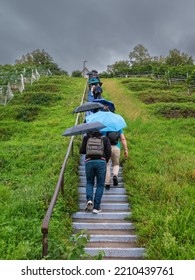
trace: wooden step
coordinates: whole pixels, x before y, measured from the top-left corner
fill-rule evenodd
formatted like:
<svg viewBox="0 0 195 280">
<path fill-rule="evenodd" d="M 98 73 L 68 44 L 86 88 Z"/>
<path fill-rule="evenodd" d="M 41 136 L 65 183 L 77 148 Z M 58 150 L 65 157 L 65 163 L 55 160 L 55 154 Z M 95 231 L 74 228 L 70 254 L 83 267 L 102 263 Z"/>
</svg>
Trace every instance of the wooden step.
<svg viewBox="0 0 195 280">
<path fill-rule="evenodd" d="M 105 193 L 102 197 L 101 202 L 103 202 L 101 203 L 110 201 L 115 202 L 128 202 L 128 196 L 126 195 L 116 195 L 110 194 L 112 195 L 106 194 Z M 79 197 L 79 201 L 87 202 L 86 201 L 86 195 L 84 194 L 80 194 Z"/>
<path fill-rule="evenodd" d="M 113 230 L 111 229 L 118 230 L 130 230 L 135 228 L 133 223 L 117 222 L 110 223 L 106 222 L 102 222 L 102 221 L 98 223 L 90 222 L 75 222 L 74 220 L 73 224 L 73 228 L 81 230 L 84 229 L 88 230 L 89 229 L 97 230 L 100 229 L 106 229 Z"/>
<path fill-rule="evenodd" d="M 84 176 L 79 176 L 79 179 L 80 183 L 85 183 L 86 185 L 86 177 Z M 122 177 L 118 177 L 118 183 L 123 182 L 123 178 Z M 112 177 L 111 179 L 111 183 L 114 183 L 112 181 Z"/>
<path fill-rule="evenodd" d="M 95 256 L 97 255 L 99 251 L 104 251 L 105 255 L 105 257 L 117 258 L 117 259 L 121 257 L 126 259 L 127 258 L 131 257 L 134 258 L 143 258 L 144 250 L 143 248 L 122 248 L 124 249 L 119 248 L 97 247 L 99 248 L 93 247 L 95 248 L 87 248 L 85 249 L 86 253 L 90 254 L 91 256 Z"/>
<path fill-rule="evenodd" d="M 111 180 L 110 186 L 114 188 L 124 188 L 125 186 L 124 182 L 118 182 L 118 185 L 116 186 L 114 186 L 112 181 Z M 80 182 L 79 180 L 79 187 L 86 187 L 86 182 L 82 181 L 84 182 Z M 96 184 L 95 185 L 96 187 Z"/>
<path fill-rule="evenodd" d="M 81 212 L 81 211 L 73 214 L 72 217 L 74 219 L 94 219 L 98 220 L 111 219 L 124 219 L 130 216 L 131 214 L 131 212 L 127 211 L 129 212 L 101 212 L 97 214 L 93 214 L 92 212 L 85 212 L 87 211 Z"/>
<path fill-rule="evenodd" d="M 103 211 L 106 210 L 118 211 L 118 210 L 122 211 L 125 210 L 129 210 L 129 204 L 124 202 L 119 203 L 115 202 L 116 203 L 110 202 L 106 203 L 101 203 L 101 208 Z M 81 202 L 80 201 L 79 206 L 80 211 L 81 209 L 85 209 L 86 204 L 85 202 Z"/>
<path fill-rule="evenodd" d="M 105 242 L 117 243 L 118 244 L 117 242 L 122 243 L 124 243 L 127 245 L 125 246 L 129 245 L 125 243 L 127 243 L 130 243 L 138 241 L 137 240 L 137 236 L 135 235 L 126 234 L 120 235 L 115 234 L 103 235 L 91 234 L 90 237 L 90 243 L 95 243 L 95 242 L 99 243 L 100 246 L 102 246 L 102 243 Z M 89 247 L 91 247 L 90 245 Z"/>
<path fill-rule="evenodd" d="M 123 229 L 125 230 L 119 229 L 120 230 L 116 229 L 89 229 L 85 231 L 91 236 L 92 235 L 121 235 L 119 236 L 126 235 L 130 235 L 135 236 L 135 229 L 126 229 L 128 230 Z M 78 229 L 74 229 L 73 234 L 79 233 L 82 232 Z"/>
<path fill-rule="evenodd" d="M 104 190 L 104 194 L 102 195 L 108 194 L 106 195 L 115 194 L 117 195 L 122 194 L 126 194 L 126 192 L 125 188 L 110 187 L 110 188 L 108 191 L 105 187 Z M 84 185 L 83 187 L 79 187 L 78 190 L 79 193 L 82 194 L 86 194 L 86 188 Z M 94 187 L 94 194 L 96 190 L 96 187 Z"/>
</svg>

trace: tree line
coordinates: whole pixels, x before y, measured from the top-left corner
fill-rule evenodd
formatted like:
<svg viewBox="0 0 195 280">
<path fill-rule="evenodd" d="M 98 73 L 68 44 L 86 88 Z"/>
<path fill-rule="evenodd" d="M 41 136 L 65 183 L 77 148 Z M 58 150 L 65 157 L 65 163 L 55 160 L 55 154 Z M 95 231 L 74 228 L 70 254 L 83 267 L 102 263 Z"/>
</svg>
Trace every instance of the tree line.
<svg viewBox="0 0 195 280">
<path fill-rule="evenodd" d="M 57 63 L 55 63 L 52 57 L 43 49 L 42 50 L 36 49 L 38 50 L 34 50 L 30 53 L 25 54 L 20 58 L 15 60 L 15 64 L 13 65 L 8 65 L 10 64 L 4 65 L 0 65 L 0 69 L 7 71 L 11 71 L 11 69 L 18 69 L 18 70 L 26 68 L 27 69 L 39 69 L 39 71 L 45 71 L 45 72 L 49 70 L 52 74 L 56 75 L 60 75 L 65 74 L 63 75 L 68 75 L 68 72 L 60 68 Z"/>
<path fill-rule="evenodd" d="M 191 56 L 186 53 L 182 52 L 177 49 L 170 50 L 168 56 L 165 57 L 161 56 L 159 57 L 155 56 L 151 56 L 146 48 L 142 44 L 138 44 L 129 54 L 129 60 L 118 61 L 111 65 L 107 65 L 107 71 L 102 72 L 101 75 L 103 77 L 116 77 L 129 75 L 148 74 L 152 74 L 158 76 L 164 75 L 168 73 L 173 76 L 178 75 L 183 77 L 188 74 L 190 75 L 195 69 L 192 56 Z"/>
<path fill-rule="evenodd" d="M 177 49 L 170 50 L 168 56 L 165 57 L 161 56 L 151 56 L 146 48 L 142 44 L 138 44 L 129 54 L 129 59 L 127 60 L 116 61 L 113 65 L 107 65 L 107 70 L 100 73 L 100 77 L 116 77 L 132 75 L 136 75 L 151 74 L 158 77 L 160 76 L 169 75 L 169 77 L 183 77 L 187 75 L 191 75 L 195 76 L 195 67 L 192 56 L 191 56 L 186 53 L 182 52 Z M 16 59 L 15 62 L 14 68 L 21 69 L 25 67 L 28 68 L 40 69 L 43 71 L 51 71 L 52 74 L 57 75 L 68 75 L 67 71 L 60 68 L 57 63 L 55 63 L 53 59 L 44 49 L 42 50 L 37 49 L 29 53 L 22 55 L 21 59 Z M 82 70 L 74 70 L 71 74 L 72 77 L 82 77 Z M 11 65 L 0 65 L 0 69 L 11 69 Z"/>
<path fill-rule="evenodd" d="M 5 64 L 7 65 L 0 65 L 0 72 L 4 72 L 6 71 L 13 72 L 13 70 L 17 69 L 17 71 L 21 71 L 21 68 L 23 71 L 24 67 L 28 72 L 28 69 L 37 69 L 41 72 L 47 72 L 48 70 L 54 75 L 69 75 L 67 71 L 60 68 L 56 62 L 54 62 L 54 60 L 52 56 L 43 49 L 42 50 L 36 49 L 38 50 L 33 50 L 32 52 L 24 54 L 21 58 L 15 60 L 15 64 L 13 65 Z M 80 70 L 73 70 L 71 74 L 72 77 L 82 77 L 82 71 Z"/>
</svg>

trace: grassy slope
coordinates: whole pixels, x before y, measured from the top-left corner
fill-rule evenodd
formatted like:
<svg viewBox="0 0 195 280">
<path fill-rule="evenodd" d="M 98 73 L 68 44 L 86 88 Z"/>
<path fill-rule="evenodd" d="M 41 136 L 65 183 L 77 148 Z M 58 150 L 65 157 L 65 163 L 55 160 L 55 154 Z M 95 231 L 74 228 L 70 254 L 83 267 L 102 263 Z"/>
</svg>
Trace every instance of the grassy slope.
<svg viewBox="0 0 195 280">
<path fill-rule="evenodd" d="M 104 91 L 104 97 L 113 101 L 116 105 L 117 113 L 121 114 L 126 120 L 128 127 L 124 131 L 128 141 L 129 153 L 129 157 L 126 161 L 122 158 L 124 165 L 124 177 L 126 186 L 129 194 L 129 198 L 133 213 L 133 219 L 136 224 L 138 235 L 140 236 L 139 243 L 147 249 L 148 259 L 195 259 L 195 213 L 194 209 L 195 201 L 195 158 L 194 139 L 195 123 L 194 118 L 165 119 L 158 114 L 160 108 L 171 105 L 164 103 L 158 103 L 151 105 L 146 105 L 140 101 L 145 95 L 155 96 L 157 94 L 162 97 L 162 84 L 158 82 L 139 79 L 140 80 L 131 80 L 130 84 L 121 83 L 122 79 L 105 80 L 103 81 Z M 170 97 L 174 95 L 181 99 L 181 95 L 186 96 L 185 91 L 179 87 L 167 89 L 165 85 L 166 96 Z M 179 106 L 194 108 L 192 101 L 194 96 L 190 96 L 190 103 L 183 103 Z"/>
<path fill-rule="evenodd" d="M 0 108 L 0 147 L 0 213 L 0 253 L 1 259 L 41 259 L 42 243 L 41 224 L 47 208 L 53 194 L 68 145 L 69 137 L 61 137 L 62 134 L 67 127 L 74 125 L 76 116 L 71 114 L 72 110 L 79 105 L 86 81 L 82 79 L 63 77 L 42 78 L 32 85 L 28 85 L 23 94 L 15 93 L 15 96 L 9 104 Z M 65 178 L 65 188 L 66 196 L 65 201 L 60 200 L 55 210 L 49 229 L 49 250 L 51 259 L 60 258 L 61 248 L 66 242 L 70 234 L 71 228 L 71 222 L 70 215 L 75 209 L 75 201 L 77 194 L 77 167 L 75 167 L 78 157 L 77 152 L 70 162 Z M 56 246 L 59 250 L 55 251 Z"/>
<path fill-rule="evenodd" d="M 130 156 L 126 161 L 122 158 L 124 165 L 124 177 L 133 211 L 133 218 L 136 223 L 140 245 L 147 247 L 149 259 L 195 259 L 194 244 L 194 181 L 195 177 L 194 162 L 194 136 L 195 126 L 194 119 L 180 119 L 166 120 L 155 113 L 161 111 L 165 104 L 144 105 L 138 98 L 150 100 L 154 97 L 163 98 L 161 93 L 165 89 L 156 83 L 150 83 L 146 80 L 136 80 L 129 85 L 121 84 L 121 80 L 103 80 L 104 97 L 111 100 L 116 104 L 117 112 L 125 117 L 128 127 L 125 132 L 128 142 Z M 0 253 L 1 259 L 41 259 L 41 233 L 40 229 L 42 220 L 53 193 L 68 144 L 69 139 L 61 137 L 62 132 L 68 127 L 74 125 L 75 117 L 69 113 L 79 104 L 85 81 L 81 79 L 61 78 L 42 79 L 38 82 L 28 87 L 22 95 L 17 94 L 11 102 L 0 110 L 0 178 L 0 215 Z M 70 159 L 65 178 L 65 200 L 60 199 L 54 212 L 49 229 L 49 245 L 50 259 L 58 259 L 63 258 L 63 253 L 68 243 L 68 238 L 71 232 L 71 213 L 77 210 L 75 204 L 77 197 L 77 163 L 79 156 L 75 149 L 74 157 Z M 171 98 L 178 93 L 183 89 L 175 89 L 175 92 L 170 92 Z M 193 96 L 191 96 L 188 106 L 193 106 Z M 179 106 L 187 106 L 183 103 Z"/>
</svg>

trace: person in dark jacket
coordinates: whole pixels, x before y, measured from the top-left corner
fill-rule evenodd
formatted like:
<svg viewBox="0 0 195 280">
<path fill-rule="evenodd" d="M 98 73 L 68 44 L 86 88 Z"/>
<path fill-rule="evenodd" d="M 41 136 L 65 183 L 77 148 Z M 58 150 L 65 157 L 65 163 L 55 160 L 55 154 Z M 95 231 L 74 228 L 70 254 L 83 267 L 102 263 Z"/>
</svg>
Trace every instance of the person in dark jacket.
<svg viewBox="0 0 195 280">
<path fill-rule="evenodd" d="M 102 211 L 100 208 L 101 200 L 103 193 L 106 174 L 106 165 L 109 160 L 111 156 L 111 145 L 109 140 L 108 137 L 104 136 L 98 131 L 90 133 L 84 136 L 80 149 L 80 153 L 82 154 L 86 154 L 86 148 L 89 137 L 97 137 L 101 138 L 102 137 L 104 149 L 103 154 L 102 156 L 90 156 L 86 155 L 85 162 L 86 184 L 86 195 L 87 203 L 85 209 L 87 211 L 91 211 L 93 208 L 93 214 L 97 214 Z M 96 189 L 95 194 L 93 199 L 93 190 L 95 182 L 95 177 L 96 179 Z"/>
</svg>

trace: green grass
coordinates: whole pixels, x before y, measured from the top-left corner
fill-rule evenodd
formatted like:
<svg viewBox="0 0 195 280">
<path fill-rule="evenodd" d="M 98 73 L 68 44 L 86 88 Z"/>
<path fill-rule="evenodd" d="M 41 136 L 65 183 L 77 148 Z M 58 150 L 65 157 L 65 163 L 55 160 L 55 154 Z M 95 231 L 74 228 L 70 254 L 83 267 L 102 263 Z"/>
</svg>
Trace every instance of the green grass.
<svg viewBox="0 0 195 280">
<path fill-rule="evenodd" d="M 86 80 L 66 77 L 53 77 L 51 78 L 42 78 L 37 82 L 32 85 L 28 85 L 23 93 L 16 92 L 14 97 L 10 103 L 5 106 L 1 106 L 0 115 L 0 147 L 0 209 L 1 213 L 0 218 L 0 253 L 1 259 L 41 259 L 42 249 L 42 243 L 41 224 L 53 194 L 67 149 L 69 141 L 69 137 L 62 137 L 62 133 L 70 126 L 74 125 L 76 116 L 72 114 L 72 110 L 80 103 Z M 77 188 L 78 178 L 77 174 L 78 158 L 78 144 L 76 139 L 75 144 L 75 153 L 70 159 L 65 177 L 65 191 L 66 195 L 64 199 L 60 198 L 56 206 L 49 229 L 49 246 L 51 249 L 48 258 L 53 259 L 59 259 L 63 255 L 58 251 L 53 250 L 55 244 L 62 248 L 68 243 L 71 230 L 71 213 L 76 211 L 74 200 L 77 200 Z"/>
<path fill-rule="evenodd" d="M 157 81 L 146 78 L 132 78 L 128 79 L 103 79 L 103 97 L 114 102 L 117 112 L 125 118 L 128 126 L 124 131 L 128 142 L 129 152 L 129 158 L 125 159 L 122 152 L 123 175 L 133 215 L 132 219 L 136 226 L 136 232 L 139 237 L 138 244 L 146 248 L 147 259 L 195 259 L 195 157 L 194 140 L 195 134 L 194 103 L 194 93 L 188 96 L 185 88 L 180 84 L 170 87 L 166 85 L 165 81 Z M 62 77 L 56 77 L 42 78 L 32 85 L 28 85 L 22 95 L 16 92 L 14 97 L 9 104 L 0 108 L 0 223 L 0 253 L 1 259 L 41 259 L 42 243 L 41 224 L 53 194 L 68 146 L 69 138 L 61 136 L 67 127 L 74 125 L 76 115 L 71 114 L 72 110 L 79 105 L 84 88 L 85 80 L 77 78 Z M 67 252 L 67 248 L 71 248 L 70 236 L 72 232 L 72 225 L 71 214 L 78 210 L 78 205 L 74 202 L 78 200 L 78 172 L 80 138 L 76 136 L 74 154 L 70 159 L 65 175 L 65 198 L 60 197 L 54 210 L 49 228 L 49 252 L 48 259 L 64 259 Z M 151 99 L 155 102 L 145 102 Z"/>
<path fill-rule="evenodd" d="M 186 96 L 180 85 L 168 89 L 166 95 L 175 99 L 174 105 L 168 102 L 161 103 L 157 101 L 153 104 L 145 104 L 140 97 L 150 90 L 150 94 L 155 100 L 157 91 L 157 96 L 164 99 L 164 90 L 161 82 L 144 78 L 136 79 L 131 78 L 125 79 L 103 80 L 105 88 L 104 93 L 106 97 L 114 102 L 118 113 L 124 116 L 128 125 L 124 131 L 128 142 L 129 152 L 129 157 L 126 161 L 122 155 L 121 161 L 123 164 L 123 174 L 127 191 L 129 195 L 129 200 L 133 214 L 132 219 L 135 224 L 139 238 L 139 245 L 145 247 L 147 254 L 146 259 L 172 259 L 176 260 L 181 259 L 195 259 L 195 153 L 194 144 L 195 118 L 189 115 L 174 114 L 168 118 L 162 113 L 171 108 L 180 112 L 194 110 L 194 104 L 190 102 L 180 103 L 179 96 Z M 178 104 L 176 97 L 176 92 L 178 92 Z M 138 85 L 139 90 L 135 89 Z"/>
</svg>

